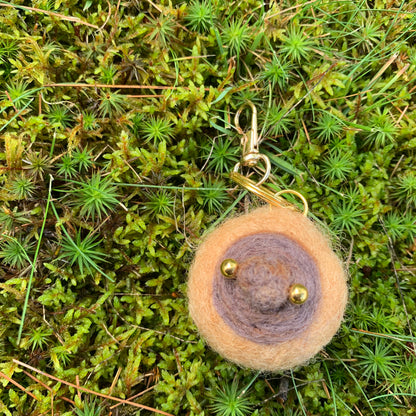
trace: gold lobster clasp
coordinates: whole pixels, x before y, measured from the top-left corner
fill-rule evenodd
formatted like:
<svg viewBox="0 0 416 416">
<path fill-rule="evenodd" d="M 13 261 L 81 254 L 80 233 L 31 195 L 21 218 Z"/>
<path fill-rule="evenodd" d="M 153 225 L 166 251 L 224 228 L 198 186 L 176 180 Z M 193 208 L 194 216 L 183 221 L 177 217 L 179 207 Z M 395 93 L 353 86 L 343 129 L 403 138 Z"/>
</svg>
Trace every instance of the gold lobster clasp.
<svg viewBox="0 0 416 416">
<path fill-rule="evenodd" d="M 265 168 L 265 172 L 262 178 L 256 184 L 260 185 L 268 179 L 271 169 L 270 159 L 264 154 L 260 153 L 258 148 L 259 142 L 257 127 L 257 110 L 255 106 L 251 101 L 247 101 L 247 103 L 240 107 L 236 113 L 235 118 L 235 125 L 236 129 L 241 136 L 241 142 L 243 149 L 243 154 L 240 162 L 236 164 L 233 171 L 238 172 L 241 166 L 254 167 L 261 161 L 263 161 Z M 250 106 L 252 110 L 251 128 L 246 134 L 240 126 L 239 119 L 242 111 L 246 106 Z"/>
<path fill-rule="evenodd" d="M 241 144 L 243 148 L 243 154 L 240 161 L 235 165 L 233 170 L 230 175 L 231 179 L 272 205 L 292 208 L 296 208 L 280 196 L 283 194 L 293 194 L 301 199 L 304 206 L 303 215 L 307 217 L 308 209 L 308 203 L 302 194 L 294 190 L 283 190 L 276 193 L 261 185 L 269 178 L 271 171 L 271 164 L 268 156 L 259 152 L 259 140 L 257 128 L 257 110 L 255 106 L 251 101 L 247 101 L 244 105 L 239 108 L 235 116 L 235 125 L 236 129 L 241 136 Z M 242 166 L 251 168 L 256 166 L 261 160 L 264 165 L 265 171 L 261 179 L 257 183 L 240 173 L 239 171 Z M 248 132 L 244 132 L 239 123 L 239 120 L 242 110 L 247 106 L 251 107 L 252 111 L 251 128 Z"/>
</svg>

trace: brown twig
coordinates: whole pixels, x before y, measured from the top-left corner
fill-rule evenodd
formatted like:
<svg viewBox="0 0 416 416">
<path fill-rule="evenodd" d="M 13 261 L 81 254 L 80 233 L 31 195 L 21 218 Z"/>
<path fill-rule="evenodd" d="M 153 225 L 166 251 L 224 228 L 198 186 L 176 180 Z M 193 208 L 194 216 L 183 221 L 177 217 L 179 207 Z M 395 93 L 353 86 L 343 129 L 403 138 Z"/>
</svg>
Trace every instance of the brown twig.
<svg viewBox="0 0 416 416">
<path fill-rule="evenodd" d="M 13 358 L 13 362 L 21 366 L 29 369 L 53 380 L 58 382 L 80 390 L 90 394 L 110 400 L 116 401 L 122 404 L 125 404 L 151 411 L 155 413 L 161 414 L 167 416 L 175 416 L 171 414 L 158 409 L 152 408 L 151 407 L 115 397 L 94 391 L 89 389 L 66 381 L 58 378 L 40 370 L 27 364 Z M 1 376 L 4 373 L 0 373 Z M 28 391 L 27 393 L 31 395 Z"/>
<path fill-rule="evenodd" d="M 370 335 L 379 336 L 385 338 L 399 341 L 403 341 L 403 339 L 402 338 L 391 335 L 379 333 L 361 329 L 353 328 L 352 329 L 352 330 L 358 332 Z M 413 335 L 412 336 L 413 338 Z"/>
<path fill-rule="evenodd" d="M 324 100 L 324 102 L 336 101 L 339 100 L 354 97 L 361 96 L 362 92 L 358 92 L 360 93 L 356 93 L 339 97 L 329 98 Z M 374 90 L 372 89 L 368 89 L 370 90 L 366 90 L 366 92 L 371 92 Z"/>
<path fill-rule="evenodd" d="M 397 109 L 400 113 L 400 115 L 396 123 L 397 127 L 399 125 L 402 119 L 405 115 L 409 107 L 409 105 L 406 105 L 403 111 L 400 111 L 402 110 L 396 107 Z"/>
<path fill-rule="evenodd" d="M 61 399 L 70 403 L 75 407 L 76 405 L 74 401 L 67 398 L 68 397 L 60 396 L 60 400 Z"/>
<path fill-rule="evenodd" d="M 28 371 L 23 370 L 24 373 L 30 378 L 38 383 L 49 391 L 51 395 L 51 415 L 53 416 L 54 414 L 54 393 L 52 388 L 48 386 L 44 383 L 38 379 L 34 376 L 27 372 Z"/>
<path fill-rule="evenodd" d="M 331 398 L 331 395 L 330 394 L 327 386 L 325 380 L 322 380 L 322 384 L 323 388 L 328 400 L 332 399 Z"/>
<path fill-rule="evenodd" d="M 270 19 L 279 15 L 281 15 L 291 10 L 300 8 L 299 7 L 299 4 L 296 4 L 296 5 L 280 11 L 269 16 L 265 16 L 265 18 L 264 20 L 266 21 Z M 302 5 L 303 7 L 309 4 L 311 4 L 316 2 L 319 0 L 310 0 L 310 1 L 303 4 Z M 297 12 L 298 14 L 298 11 Z"/>
<path fill-rule="evenodd" d="M 109 9 L 108 12 L 106 19 L 99 29 L 100 30 L 101 30 L 105 27 L 109 20 L 111 16 L 111 3 L 107 0 L 107 4 Z"/>
<path fill-rule="evenodd" d="M 40 91 L 38 93 L 38 115 L 40 116 L 42 113 L 42 95 Z"/>
<path fill-rule="evenodd" d="M 12 99 L 7 90 L 4 91 L 4 92 L 6 95 L 8 99 L 12 105 L 15 111 L 18 113 L 18 110 L 15 105 Z M 23 122 L 24 120 L 21 114 L 18 114 L 19 117 Z"/>
<path fill-rule="evenodd" d="M 151 95 L 126 95 L 126 97 L 131 98 L 161 98 L 165 96 L 161 95 L 153 95 L 149 94 Z"/>
<path fill-rule="evenodd" d="M 107 41 L 107 46 L 108 48 L 112 41 L 119 26 L 119 18 L 118 13 L 121 0 L 118 0 L 115 11 L 113 21 L 113 28 L 111 31 Z M 110 17 L 111 15 L 111 6 L 110 8 Z"/>
<path fill-rule="evenodd" d="M 303 119 L 301 119 L 301 120 L 303 127 L 305 133 L 309 144 L 311 144 L 311 142 L 308 130 L 307 129 L 306 125 Z"/>
<path fill-rule="evenodd" d="M 40 380 L 25 370 L 22 370 L 28 377 L 35 381 L 39 384 L 46 389 L 50 391 L 52 391 L 52 388 L 48 386 Z"/>
<path fill-rule="evenodd" d="M 0 377 L 2 377 L 6 379 L 8 381 L 13 384 L 21 390 L 25 392 L 25 393 L 29 395 L 36 400 L 38 400 L 38 398 L 26 389 L 20 384 L 15 381 L 2 372 L 0 372 Z"/>
<path fill-rule="evenodd" d="M 116 384 L 118 380 L 122 370 L 122 367 L 119 367 L 115 376 L 109 390 L 109 394 L 111 395 Z"/>
<path fill-rule="evenodd" d="M 163 10 L 160 8 L 154 3 L 150 0 L 148 0 L 149 4 L 151 4 L 155 9 L 159 11 L 159 13 L 163 13 Z"/>
<path fill-rule="evenodd" d="M 264 379 L 264 380 L 268 387 L 269 387 L 273 394 L 275 394 L 275 391 L 271 385 L 267 378 Z"/>
<path fill-rule="evenodd" d="M 156 385 L 154 385 L 146 389 L 127 399 L 129 401 L 141 396 L 155 388 Z M 121 405 L 123 403 L 118 403 L 110 407 L 111 410 Z"/>
<path fill-rule="evenodd" d="M 354 408 L 356 409 L 360 416 L 364 416 L 363 415 L 356 404 L 354 404 Z"/>
<path fill-rule="evenodd" d="M 390 58 L 377 73 L 371 80 L 368 84 L 368 86 L 372 86 L 378 78 L 382 77 L 381 76 L 390 66 L 397 58 L 399 55 L 398 53 L 394 53 Z M 364 91 L 367 91 L 367 88 L 365 88 Z"/>
<path fill-rule="evenodd" d="M 76 375 L 75 380 L 76 380 L 77 392 L 78 397 L 81 402 L 82 400 L 81 393 L 79 389 L 80 386 L 79 381 L 79 377 L 80 376 Z"/>
<path fill-rule="evenodd" d="M 79 18 L 71 16 L 68 16 L 58 13 L 37 8 L 33 7 L 18 5 L 16 5 L 0 2 L 0 6 L 5 7 L 14 8 L 18 8 L 30 11 L 41 13 L 48 15 L 57 17 L 63 20 L 72 21 L 70 22 L 79 23 L 96 29 L 100 28 L 97 26 L 84 21 Z"/>
<path fill-rule="evenodd" d="M 389 178 L 389 179 L 393 179 L 392 178 L 397 170 L 400 164 L 404 158 L 405 156 L 406 155 L 402 154 L 399 160 L 396 164 Z"/>
<path fill-rule="evenodd" d="M 102 84 L 72 83 L 53 83 L 49 84 L 46 84 L 42 87 L 64 87 L 87 88 L 99 88 L 122 89 L 146 89 L 169 90 L 178 90 L 176 89 L 190 90 L 190 87 L 180 86 L 170 86 L 148 85 L 138 85 L 116 84 L 112 85 L 108 84 Z M 205 87 L 203 91 L 210 91 L 210 87 Z M 245 88 L 235 88 L 234 92 L 238 91 Z M 151 95 L 152 98 L 156 96 Z M 220 87 L 218 91 L 221 91 Z"/>
<path fill-rule="evenodd" d="M 99 84 L 75 83 L 53 83 L 44 85 L 44 87 L 69 87 L 92 88 L 101 88 L 134 89 L 152 89 L 167 90 L 171 90 L 180 88 L 189 89 L 189 87 L 162 86 L 156 85 L 137 85 L 115 84 L 103 84 L 97 83 Z"/>
</svg>

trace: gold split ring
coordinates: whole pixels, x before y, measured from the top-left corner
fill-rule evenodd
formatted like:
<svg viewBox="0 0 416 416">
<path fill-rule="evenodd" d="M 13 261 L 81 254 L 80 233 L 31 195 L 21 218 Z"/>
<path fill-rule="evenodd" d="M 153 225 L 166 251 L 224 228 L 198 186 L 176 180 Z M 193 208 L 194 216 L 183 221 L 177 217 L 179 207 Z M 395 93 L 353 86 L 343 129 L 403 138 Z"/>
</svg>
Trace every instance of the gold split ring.
<svg viewBox="0 0 416 416">
<path fill-rule="evenodd" d="M 294 190 L 284 190 L 274 193 L 265 187 L 261 186 L 262 180 L 257 183 L 239 173 L 235 169 L 230 175 L 231 179 L 249 191 L 255 194 L 270 204 L 279 207 L 283 207 L 297 210 L 297 207 L 280 197 L 280 195 L 286 193 L 290 193 L 295 195 L 300 198 L 304 206 L 303 215 L 306 217 L 308 213 L 308 205 L 307 201 L 303 195 L 298 192 Z"/>
</svg>

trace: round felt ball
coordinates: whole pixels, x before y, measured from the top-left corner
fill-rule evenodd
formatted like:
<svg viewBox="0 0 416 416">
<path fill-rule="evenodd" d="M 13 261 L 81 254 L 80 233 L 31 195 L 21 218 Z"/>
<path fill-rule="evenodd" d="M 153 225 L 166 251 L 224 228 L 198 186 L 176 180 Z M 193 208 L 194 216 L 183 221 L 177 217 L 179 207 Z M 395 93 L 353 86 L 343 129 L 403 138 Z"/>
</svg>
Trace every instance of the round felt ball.
<svg viewBox="0 0 416 416">
<path fill-rule="evenodd" d="M 254 210 L 248 214 L 228 220 L 209 234 L 198 249 L 190 273 L 188 285 L 189 311 L 202 335 L 212 348 L 229 360 L 245 367 L 267 371 L 282 371 L 305 363 L 328 343 L 337 331 L 342 320 L 348 296 L 346 276 L 341 262 L 332 250 L 327 239 L 312 222 L 300 213 L 287 208 L 266 206 Z M 299 284 L 307 290 L 307 300 L 299 305 L 290 301 L 290 289 Z M 225 277 L 222 263 L 231 259 L 237 264 L 235 275 Z"/>
</svg>

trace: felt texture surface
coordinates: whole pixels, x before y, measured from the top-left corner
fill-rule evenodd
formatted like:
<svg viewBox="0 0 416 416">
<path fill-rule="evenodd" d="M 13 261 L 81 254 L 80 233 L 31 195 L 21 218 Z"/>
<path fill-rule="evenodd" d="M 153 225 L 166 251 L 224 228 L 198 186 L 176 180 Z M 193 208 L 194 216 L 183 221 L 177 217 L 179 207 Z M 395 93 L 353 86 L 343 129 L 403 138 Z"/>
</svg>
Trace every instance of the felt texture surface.
<svg viewBox="0 0 416 416">
<path fill-rule="evenodd" d="M 295 338 L 302 331 L 309 325 L 315 313 L 320 296 L 320 281 L 318 269 L 310 255 L 298 244 L 293 240 L 281 234 L 263 233 L 257 233 L 239 239 L 230 247 L 218 261 L 216 272 L 213 282 L 213 301 L 218 313 L 231 328 L 238 334 L 253 341 L 265 344 L 270 344 Z M 294 305 L 288 300 L 289 286 L 296 283 L 300 283 L 308 289 L 309 298 L 303 305 Z M 221 261 L 231 258 L 237 261 L 238 267 L 235 279 L 225 279 L 220 270 Z"/>
<path fill-rule="evenodd" d="M 189 311 L 202 335 L 213 349 L 228 359 L 242 366 L 265 371 L 277 371 L 289 369 L 306 362 L 317 353 L 329 342 L 340 326 L 348 297 L 348 292 L 343 265 L 331 249 L 327 239 L 312 222 L 300 213 L 287 208 L 266 206 L 254 210 L 248 214 L 228 220 L 209 234 L 200 246 L 191 267 L 188 284 Z M 287 305 L 287 290 L 292 281 L 303 284 L 310 290 L 312 297 L 303 305 Z M 233 256 L 240 262 L 235 282 L 224 282 L 219 268 L 222 261 Z M 256 322 L 249 321 L 253 316 Z"/>
</svg>

